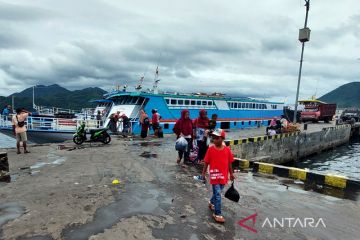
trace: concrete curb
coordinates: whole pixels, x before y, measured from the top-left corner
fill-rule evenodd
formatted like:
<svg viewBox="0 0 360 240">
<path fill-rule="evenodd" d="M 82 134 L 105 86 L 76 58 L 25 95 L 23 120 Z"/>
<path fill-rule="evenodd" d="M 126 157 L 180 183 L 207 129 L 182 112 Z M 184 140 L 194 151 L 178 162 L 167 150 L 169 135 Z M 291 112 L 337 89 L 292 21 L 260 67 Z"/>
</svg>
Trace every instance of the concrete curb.
<svg viewBox="0 0 360 240">
<path fill-rule="evenodd" d="M 238 158 L 234 158 L 234 162 L 232 164 L 233 169 L 239 169 L 237 168 L 244 169 L 248 169 L 252 167 L 252 162 L 251 162 L 247 160 Z"/>
<path fill-rule="evenodd" d="M 315 183 L 320 185 L 324 185 L 339 188 L 345 190 L 360 190 L 360 181 L 355 180 L 351 180 L 346 177 L 328 174 L 322 174 L 311 172 L 307 170 L 296 168 L 266 163 L 254 162 L 253 165 L 253 172 L 257 172 L 269 174 L 274 174 L 281 177 L 285 177 L 294 179 L 301 180 L 307 183 Z"/>
</svg>

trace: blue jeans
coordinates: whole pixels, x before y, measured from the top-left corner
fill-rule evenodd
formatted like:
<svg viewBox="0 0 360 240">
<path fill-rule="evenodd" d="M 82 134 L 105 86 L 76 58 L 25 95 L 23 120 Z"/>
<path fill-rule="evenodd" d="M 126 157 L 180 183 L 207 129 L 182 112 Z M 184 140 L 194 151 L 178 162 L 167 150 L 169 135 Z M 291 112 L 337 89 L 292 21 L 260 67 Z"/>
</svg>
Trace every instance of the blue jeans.
<svg viewBox="0 0 360 240">
<path fill-rule="evenodd" d="M 214 184 L 213 186 L 212 184 L 213 194 L 213 195 L 210 201 L 215 207 L 215 215 L 221 215 L 221 191 L 223 190 L 224 186 L 223 184 Z"/>
</svg>

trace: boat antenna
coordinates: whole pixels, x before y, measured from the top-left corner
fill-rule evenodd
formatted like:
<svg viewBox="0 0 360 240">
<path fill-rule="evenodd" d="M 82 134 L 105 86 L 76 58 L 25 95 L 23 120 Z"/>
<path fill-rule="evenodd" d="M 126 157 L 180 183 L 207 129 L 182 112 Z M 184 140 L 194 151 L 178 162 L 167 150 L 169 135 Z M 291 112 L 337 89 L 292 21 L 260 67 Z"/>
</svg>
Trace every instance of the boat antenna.
<svg viewBox="0 0 360 240">
<path fill-rule="evenodd" d="M 142 75 L 139 80 L 139 82 L 137 86 L 136 85 L 135 90 L 140 91 L 141 91 L 143 82 L 144 80 L 144 75 Z"/>
<path fill-rule="evenodd" d="M 159 77 L 159 63 L 162 53 L 160 52 L 157 62 L 157 65 L 154 77 L 154 80 L 152 92 L 155 94 L 158 94 L 158 84 L 160 80 Z"/>
</svg>

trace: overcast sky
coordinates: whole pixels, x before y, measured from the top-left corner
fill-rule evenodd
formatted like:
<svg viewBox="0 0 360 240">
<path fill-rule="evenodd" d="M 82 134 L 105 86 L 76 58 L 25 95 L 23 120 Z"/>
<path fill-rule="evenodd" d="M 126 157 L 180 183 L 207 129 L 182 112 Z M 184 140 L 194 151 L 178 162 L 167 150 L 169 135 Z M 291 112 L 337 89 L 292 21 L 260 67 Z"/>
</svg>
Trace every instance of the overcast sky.
<svg viewBox="0 0 360 240">
<path fill-rule="evenodd" d="M 186 92 L 222 92 L 234 94 L 282 100 L 292 103 L 295 97 L 301 49 L 301 45 L 298 40 L 298 29 L 304 26 L 305 10 L 304 0 L 113 0 L 0 0 L 0 95 L 7 95 L 36 84 L 51 84 L 56 83 L 69 89 L 79 89 L 98 86 L 108 91 L 116 85 L 127 84 L 134 87 L 141 75 L 145 74 L 145 87 L 151 87 L 154 77 L 154 71 L 159 64 L 160 88 L 164 90 L 174 90 Z M 306 44 L 300 93 L 301 98 L 309 97 L 317 92 L 318 97 L 343 84 L 360 80 L 360 5 L 358 0 L 311 0 L 308 25 L 312 29 L 310 42 Z"/>
</svg>

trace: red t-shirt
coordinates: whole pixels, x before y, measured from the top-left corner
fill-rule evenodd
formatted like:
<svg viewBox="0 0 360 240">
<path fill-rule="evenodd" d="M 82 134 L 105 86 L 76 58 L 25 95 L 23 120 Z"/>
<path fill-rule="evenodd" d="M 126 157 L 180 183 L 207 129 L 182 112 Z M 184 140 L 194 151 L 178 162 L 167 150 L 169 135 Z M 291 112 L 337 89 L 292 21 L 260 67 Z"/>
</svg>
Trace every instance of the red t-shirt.
<svg viewBox="0 0 360 240">
<path fill-rule="evenodd" d="M 159 117 L 160 119 L 159 114 L 160 113 L 154 113 L 152 116 L 152 122 L 153 124 L 156 123 L 154 124 L 159 123 Z"/>
<path fill-rule="evenodd" d="M 209 169 L 210 177 L 210 184 L 227 184 L 228 180 L 229 170 L 229 164 L 233 162 L 234 158 L 232 153 L 229 147 L 225 146 L 222 150 L 217 149 L 214 145 L 210 147 L 209 147 L 206 154 L 204 161 L 210 165 Z"/>
</svg>

